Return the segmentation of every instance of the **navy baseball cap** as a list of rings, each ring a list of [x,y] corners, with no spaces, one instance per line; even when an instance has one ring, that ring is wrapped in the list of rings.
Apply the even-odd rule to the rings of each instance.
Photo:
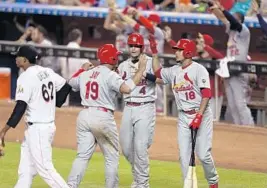
[[[16,52],[12,52],[11,54],[17,57],[24,57],[28,59],[30,63],[35,64],[37,59],[40,59],[40,55],[35,47],[27,45],[26,45],[19,47],[17,51]]]

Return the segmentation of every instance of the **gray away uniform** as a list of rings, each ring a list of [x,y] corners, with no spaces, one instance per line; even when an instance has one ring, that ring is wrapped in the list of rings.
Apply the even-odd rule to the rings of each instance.
[[[247,74],[242,73],[237,75],[231,75],[230,78],[225,79],[225,89],[228,103],[227,108],[228,113],[231,114],[234,124],[245,125],[254,125],[254,121],[250,110],[247,106],[247,92],[249,89],[249,78]],[[250,31],[243,23],[241,32],[235,31],[236,30],[231,30],[228,32],[229,36],[227,47],[227,57],[235,57],[236,60],[243,61],[247,61],[247,57],[249,48],[250,40]]]
[[[122,84],[124,82],[118,74],[104,66],[100,65],[88,71],[81,73],[77,78],[72,78],[69,82],[72,87],[76,90],[80,90],[82,102],[81,102],[85,109],[80,112],[77,119],[77,128],[76,126],[77,142],[78,146],[76,159],[74,161],[68,180],[68,184],[73,188],[77,188],[79,185],[84,175],[86,169],[95,149],[97,144],[98,144],[104,154],[105,162],[105,166],[106,188],[118,188],[118,175],[119,153],[119,138],[113,112],[115,109],[115,100]]]
[[[154,132],[156,114],[155,110],[156,90],[156,84],[147,80],[143,79],[130,94],[124,95],[125,106],[123,112],[122,121],[120,129],[120,144],[124,155],[131,165],[134,182],[132,186],[134,188],[149,188],[149,161],[148,150],[152,143]],[[119,72],[123,79],[127,80],[132,77],[135,73],[137,68],[137,64],[133,64],[130,58],[120,64],[118,68]],[[152,58],[147,56],[148,60],[146,67],[146,72],[153,74],[152,65]]]
[[[191,133],[189,125],[195,117],[196,113],[200,106],[202,98],[201,92],[200,88],[210,88],[210,84],[208,71],[201,65],[195,62],[193,62],[190,66],[184,69],[179,65],[174,66],[169,68],[161,68],[161,77],[165,85],[166,84],[171,84],[177,107],[178,113],[178,140],[180,160],[182,171],[183,177],[186,177],[189,165],[191,153]],[[218,183],[219,177],[215,167],[211,153],[212,144],[213,128],[213,115],[210,107],[208,104],[206,111],[204,112],[201,124],[197,134],[196,143],[196,154],[198,158],[201,162],[204,169],[205,176],[207,180],[210,185]]]

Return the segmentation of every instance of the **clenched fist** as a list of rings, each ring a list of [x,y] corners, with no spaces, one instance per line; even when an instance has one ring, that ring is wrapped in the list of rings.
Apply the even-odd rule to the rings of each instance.
[[[86,62],[88,63],[84,63],[81,68],[85,70],[86,71],[91,69],[95,66],[90,62]]]

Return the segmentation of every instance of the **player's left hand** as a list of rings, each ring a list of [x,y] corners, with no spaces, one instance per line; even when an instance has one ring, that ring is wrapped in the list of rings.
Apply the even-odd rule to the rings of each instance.
[[[202,115],[198,113],[197,113],[195,117],[190,124],[190,128],[197,129],[200,127],[202,120]]]

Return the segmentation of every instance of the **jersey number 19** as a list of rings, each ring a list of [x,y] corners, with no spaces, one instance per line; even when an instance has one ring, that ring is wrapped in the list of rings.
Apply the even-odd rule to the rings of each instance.
[[[92,81],[88,81],[86,85],[86,92],[85,99],[89,99],[89,97],[94,100],[96,100],[98,98],[99,94],[99,86],[97,82],[94,81],[90,82]]]

